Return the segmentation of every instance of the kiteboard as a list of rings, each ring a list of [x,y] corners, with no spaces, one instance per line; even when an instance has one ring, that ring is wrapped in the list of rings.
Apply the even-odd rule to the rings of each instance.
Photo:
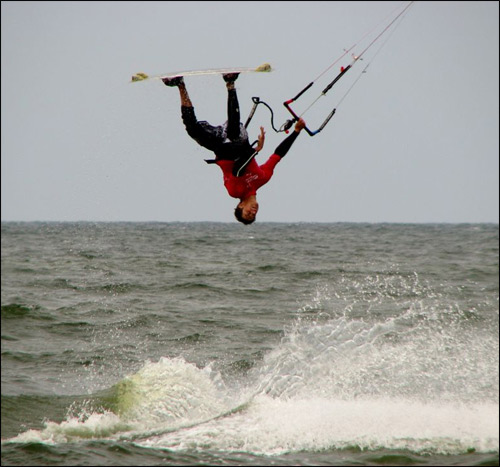
[[[181,76],[190,76],[209,75],[216,74],[239,73],[257,72],[259,73],[272,71],[272,67],[269,63],[265,63],[255,68],[247,67],[223,68],[219,68],[199,70],[192,70],[172,72],[162,75],[150,76],[143,72],[137,73],[132,76],[131,82],[135,82],[149,80],[178,77]]]

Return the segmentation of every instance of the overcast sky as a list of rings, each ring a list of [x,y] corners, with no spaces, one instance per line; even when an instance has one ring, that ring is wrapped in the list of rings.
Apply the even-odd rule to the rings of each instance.
[[[343,54],[343,50],[357,44],[374,27],[388,24],[388,15],[408,2],[210,2],[31,2],[1,1],[1,221],[207,221],[234,222],[233,210],[238,201],[227,196],[219,167],[202,162],[213,155],[189,138],[181,121],[178,91],[157,81],[130,83],[131,75],[140,71],[152,74],[217,67],[256,66],[268,61],[275,70],[269,74],[242,74],[236,83],[243,119],[251,112],[251,97],[256,95],[273,107],[277,127],[290,116],[282,104],[314,79],[316,84],[294,105],[299,114],[352,58],[348,55],[321,78],[317,77]],[[258,192],[260,222],[499,222],[499,6],[498,2],[415,2],[373,61],[368,54],[377,51],[382,39],[303,117],[313,130],[340,101],[345,85],[351,85],[366,65],[370,64],[324,130],[313,138],[303,132],[275,172],[273,179]],[[226,89],[219,75],[185,78],[198,118],[220,125],[226,118]],[[260,106],[248,130],[253,141],[261,124],[266,128],[266,144],[257,161],[262,164],[286,135],[272,132],[268,110]]]

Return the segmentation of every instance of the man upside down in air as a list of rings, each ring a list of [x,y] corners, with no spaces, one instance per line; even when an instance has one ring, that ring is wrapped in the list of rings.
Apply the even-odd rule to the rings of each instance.
[[[245,126],[240,121],[239,103],[234,83],[240,73],[223,74],[228,93],[228,100],[227,107],[228,119],[223,125],[213,126],[205,121],[198,121],[182,76],[170,78],[163,78],[164,84],[170,87],[178,87],[181,101],[181,115],[188,134],[200,145],[211,151],[215,154],[215,159],[205,161],[209,163],[215,163],[222,169],[224,184],[230,196],[240,200],[235,210],[235,216],[238,221],[248,225],[255,221],[259,206],[257,199],[257,190],[264,185],[271,179],[275,167],[287,153],[297,137],[306,124],[301,118],[297,121],[293,132],[283,140],[266,162],[259,166],[254,157],[263,149],[265,138],[264,128],[260,126],[260,134],[255,148],[250,144]]]

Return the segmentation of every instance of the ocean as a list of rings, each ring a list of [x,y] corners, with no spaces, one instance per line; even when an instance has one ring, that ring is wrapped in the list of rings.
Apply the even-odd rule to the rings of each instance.
[[[258,223],[248,227],[233,223],[32,223],[2,222],[1,253],[1,465],[305,465],[499,465],[499,224],[360,224]]]

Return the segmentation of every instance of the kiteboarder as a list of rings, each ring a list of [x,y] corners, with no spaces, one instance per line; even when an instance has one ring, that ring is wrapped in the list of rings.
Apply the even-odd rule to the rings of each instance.
[[[228,94],[227,109],[228,119],[223,125],[213,126],[205,121],[198,121],[183,78],[179,76],[161,79],[166,86],[179,88],[182,119],[188,134],[200,145],[213,152],[216,157],[212,160],[206,160],[207,163],[215,163],[222,169],[225,186],[230,196],[239,200],[234,213],[237,220],[247,225],[254,222],[259,208],[256,196],[257,190],[271,179],[275,167],[286,154],[301,131],[306,125],[302,119],[297,120],[294,130],[276,149],[266,162],[259,166],[254,158],[264,146],[265,136],[264,128],[260,127],[260,132],[255,148],[250,144],[245,126],[240,121],[239,105],[234,82],[238,79],[239,73],[225,73],[222,77],[226,83]]]

